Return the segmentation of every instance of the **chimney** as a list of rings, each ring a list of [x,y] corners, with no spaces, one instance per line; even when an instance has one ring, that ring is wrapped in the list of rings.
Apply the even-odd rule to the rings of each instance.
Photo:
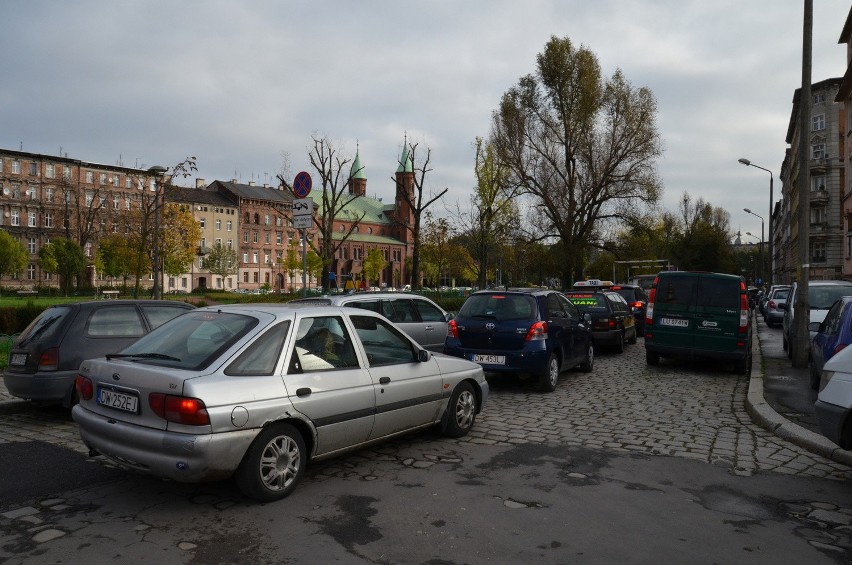
[[[196,188],[205,188],[206,184],[205,179],[201,178],[196,178],[196,182],[195,184]]]
[[[248,184],[248,186],[256,186],[256,185],[255,181],[249,181]]]

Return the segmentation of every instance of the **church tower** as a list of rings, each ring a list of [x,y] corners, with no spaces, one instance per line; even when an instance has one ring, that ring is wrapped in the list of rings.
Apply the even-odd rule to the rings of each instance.
[[[399,160],[399,166],[395,174],[396,186],[395,208],[397,221],[406,226],[412,227],[414,223],[414,211],[411,204],[414,202],[415,194],[414,171],[406,135],[402,156]],[[409,230],[401,226],[397,237],[408,244],[412,242],[412,235]]]
[[[360,157],[359,149],[356,145],[356,155],[351,168],[349,178],[350,182],[349,187],[349,193],[360,196],[366,196],[366,191],[367,179],[364,168],[361,162]]]

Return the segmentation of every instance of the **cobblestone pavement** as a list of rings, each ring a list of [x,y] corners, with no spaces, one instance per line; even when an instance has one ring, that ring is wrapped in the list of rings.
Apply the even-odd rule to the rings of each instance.
[[[852,479],[852,467],[832,461],[778,437],[753,422],[744,407],[749,378],[735,375],[723,366],[664,360],[656,367],[646,366],[642,341],[626,348],[623,355],[599,353],[592,373],[573,371],[563,373],[556,392],[544,395],[518,379],[494,379],[487,406],[469,435],[456,441],[501,445],[525,443],[550,443],[684,457],[726,467],[738,475],[749,475],[757,471],[765,471],[846,480]],[[22,401],[0,402],[0,444],[18,441],[41,441],[85,453],[74,423],[62,409],[35,411],[21,408]]]

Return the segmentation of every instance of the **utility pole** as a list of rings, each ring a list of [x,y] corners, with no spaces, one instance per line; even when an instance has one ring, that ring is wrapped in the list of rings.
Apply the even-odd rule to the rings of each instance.
[[[798,278],[795,307],[797,313],[795,317],[796,339],[788,345],[793,348],[793,367],[804,368],[808,363],[809,333],[808,327],[810,309],[808,297],[810,269],[809,228],[809,187],[810,183],[809,160],[809,134],[811,111],[811,75],[812,51],[813,0],[804,0],[802,78],[799,101],[799,128],[797,160],[798,164],[798,176],[795,184],[798,195],[798,243],[800,271]]]

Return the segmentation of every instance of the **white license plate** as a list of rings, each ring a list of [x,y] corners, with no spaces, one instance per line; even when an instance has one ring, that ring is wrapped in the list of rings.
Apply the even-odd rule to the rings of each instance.
[[[138,397],[133,394],[129,394],[105,388],[98,388],[97,404],[128,412],[137,413],[138,405]]]
[[[659,324],[664,326],[683,327],[688,327],[689,321],[685,319],[678,319],[660,318]]]
[[[27,353],[17,353],[11,355],[10,362],[11,365],[25,365],[27,358]]]
[[[493,364],[500,365],[505,364],[505,356],[489,355],[485,355],[475,354],[473,357],[473,361],[477,363]]]

